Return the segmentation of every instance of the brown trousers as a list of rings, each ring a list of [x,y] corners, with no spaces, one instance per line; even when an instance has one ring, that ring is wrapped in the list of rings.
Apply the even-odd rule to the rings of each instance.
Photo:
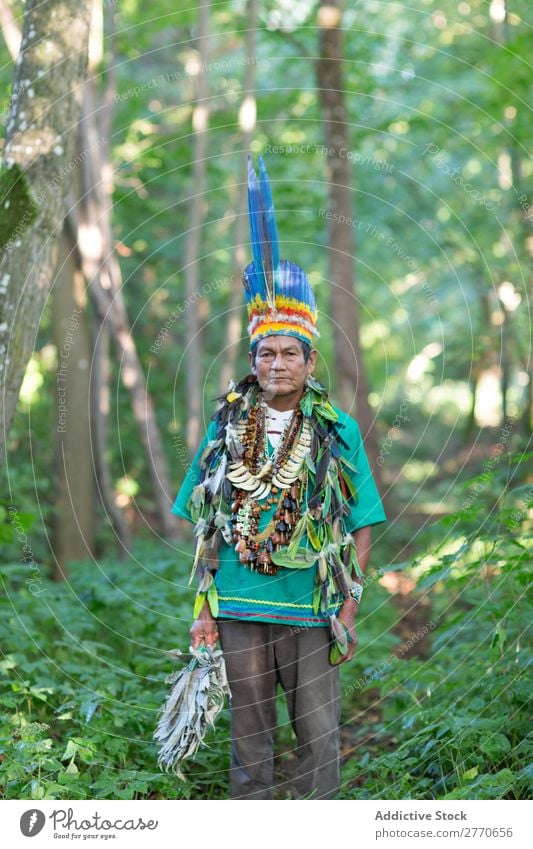
[[[279,682],[285,693],[291,724],[297,739],[297,767],[291,783],[292,798],[329,799],[335,797],[339,787],[339,746],[340,698],[339,669],[329,665],[329,627],[300,627],[223,619],[218,619],[218,624],[231,692],[231,720],[232,754],[230,775],[231,799],[273,799],[273,737],[276,724],[276,689]]]

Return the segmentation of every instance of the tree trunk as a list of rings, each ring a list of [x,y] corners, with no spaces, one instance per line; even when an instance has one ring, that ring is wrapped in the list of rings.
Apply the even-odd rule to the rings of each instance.
[[[86,73],[89,26],[92,0],[26,0],[21,47],[17,59],[7,123],[0,194],[6,199],[0,214],[0,391],[1,416],[0,459],[4,453],[22,379],[35,342],[44,303],[50,288],[56,266],[57,242],[65,212],[65,201],[70,181],[70,167],[76,126],[81,106],[81,86]]]
[[[55,579],[65,579],[67,575],[66,565],[68,561],[92,556],[93,550],[93,470],[89,418],[89,378],[91,358],[91,343],[87,320],[87,296],[84,278],[68,239],[64,234],[60,241],[58,269],[52,304],[52,318],[58,361],[56,381],[57,421],[56,429],[55,498],[56,517],[54,523],[52,548],[55,560],[54,575]]]
[[[353,218],[351,176],[351,165],[346,153],[350,146],[346,113],[342,67],[342,16],[345,0],[332,0],[321,5],[318,12],[319,36],[319,59],[316,66],[318,92],[324,124],[327,153],[327,175],[329,186],[329,244],[328,259],[331,290],[331,311],[334,328],[334,341],[336,384],[336,395],[342,408],[354,416],[354,406],[368,453],[373,463],[374,472],[379,486],[381,482],[380,468],[375,461],[377,457],[377,441],[373,425],[374,415],[368,403],[368,386],[359,337],[359,309],[355,283],[353,228],[345,222]]]
[[[477,393],[480,374],[480,370],[478,365],[475,362],[472,366],[469,383],[471,394],[471,401],[463,435],[463,441],[468,444],[471,440],[474,432],[475,424],[475,415],[477,399]]]
[[[91,417],[92,451],[97,487],[98,498],[106,519],[111,525],[117,541],[118,558],[125,559],[131,545],[131,535],[123,513],[115,502],[114,488],[107,456],[108,435],[110,406],[110,393],[109,389],[110,375],[109,345],[110,339],[109,324],[98,315],[94,336],[90,394],[91,400]]]
[[[115,90],[115,77],[111,67],[107,72],[107,86],[103,96],[99,96],[96,87],[96,74],[92,74],[85,84],[83,112],[80,128],[80,144],[83,154],[82,167],[80,171],[79,202],[71,205],[71,209],[78,208],[79,215],[69,212],[69,225],[77,235],[82,267],[95,301],[99,324],[106,323],[112,334],[120,367],[121,378],[131,397],[133,411],[144,447],[156,505],[158,527],[164,536],[173,536],[176,528],[176,520],[170,512],[171,483],[153,405],[131,331],[122,291],[122,280],[120,268],[114,249],[112,231],[112,205],[113,183],[109,149],[112,112]],[[99,482],[104,503],[111,509],[110,474],[104,470],[105,456],[101,456],[97,466],[101,475]],[[119,519],[117,508],[110,513],[122,547],[127,549],[129,536],[123,521]],[[104,451],[106,427],[103,421],[96,428],[98,450]],[[103,387],[99,386],[96,391],[102,400]]]
[[[201,390],[201,351],[197,305],[199,290],[199,256],[200,236],[203,213],[207,145],[208,115],[208,104],[207,100],[208,86],[207,68],[209,53],[209,22],[210,0],[199,0],[198,6],[199,12],[198,34],[199,66],[196,87],[196,102],[192,114],[193,142],[192,150],[193,160],[193,174],[189,221],[185,250],[185,279],[186,301],[189,306],[185,314],[186,340],[187,432],[187,445],[191,453],[195,452],[200,440]]]
[[[247,158],[256,124],[256,101],[255,90],[256,68],[254,62],[247,62],[245,68],[244,94],[239,113],[239,125],[243,147],[242,158],[240,164],[240,179],[238,188],[239,196],[236,205],[237,211],[235,229],[234,262],[231,285],[230,306],[227,325],[226,344],[220,380],[220,394],[226,390],[230,378],[236,377],[235,370],[242,330],[244,307],[244,296],[242,282],[242,275],[247,262],[248,252],[244,246],[249,244],[248,234],[247,201],[247,175],[248,171]],[[246,57],[254,57],[256,52],[255,33],[257,25],[257,0],[248,0],[245,18],[247,22],[245,37],[245,45]]]

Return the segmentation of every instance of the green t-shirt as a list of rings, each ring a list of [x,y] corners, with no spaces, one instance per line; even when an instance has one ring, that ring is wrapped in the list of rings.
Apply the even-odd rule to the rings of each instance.
[[[305,569],[289,569],[282,566],[273,577],[257,573],[241,563],[233,547],[221,541],[219,555],[219,568],[215,575],[219,604],[219,618],[267,622],[308,627],[328,625],[328,616],[322,612],[314,614],[312,601],[317,563]],[[339,409],[334,407],[339,419],[339,434],[349,447],[341,447],[341,452],[357,470],[350,474],[359,498],[349,500],[350,512],[345,518],[346,531],[350,532],[386,521],[386,516],[370,468],[357,422]],[[212,421],[189,469],[172,508],[174,514],[192,521],[187,505],[193,489],[199,483],[201,472],[199,461],[208,440],[216,438],[217,422]],[[270,511],[261,511],[258,531],[264,530],[277,506],[273,504]],[[333,602],[329,612],[334,613],[340,605],[341,598]],[[308,544],[305,534],[299,544],[304,547]]]

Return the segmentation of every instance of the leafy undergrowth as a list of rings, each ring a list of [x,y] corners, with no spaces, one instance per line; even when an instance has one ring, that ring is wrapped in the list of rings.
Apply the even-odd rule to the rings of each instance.
[[[367,696],[377,712],[371,736],[366,729],[357,748],[357,757],[347,761],[343,774],[345,798],[452,799],[531,798],[533,782],[533,740],[531,736],[528,705],[532,693],[531,606],[526,599],[532,576],[531,511],[533,492],[531,484],[512,487],[496,479],[489,491],[501,493],[496,499],[480,498],[458,513],[442,519],[433,528],[440,542],[411,564],[408,572],[419,580],[414,599],[430,601],[430,615],[420,618],[420,627],[413,631],[411,643],[426,645],[424,653],[403,652],[406,643],[383,665],[369,665],[359,697]]]
[[[136,548],[136,559],[125,564],[80,562],[71,565],[71,580],[63,585],[43,579],[27,585],[27,568],[18,563],[1,567],[3,583],[0,624],[2,687],[0,702],[1,793],[3,798],[123,798],[227,798],[228,716],[219,716],[216,735],[187,768],[187,783],[157,770],[157,749],[152,739],[158,711],[170,690],[164,679],[176,668],[163,652],[173,648],[187,649],[193,593],[184,590],[186,569],[176,570],[175,557],[162,558],[161,551],[147,545]]]
[[[354,660],[342,668],[342,798],[435,799],[472,798],[531,798],[532,742],[528,732],[531,656],[527,635],[532,612],[525,602],[531,559],[531,532],[527,523],[532,485],[512,489],[499,483],[493,490],[504,494],[490,503],[482,497],[463,511],[433,524],[423,552],[400,572],[370,575],[358,621],[360,643]],[[0,567],[3,589],[0,601],[1,688],[0,695],[0,793],[3,798],[63,799],[228,798],[229,730],[227,709],[217,720],[217,733],[186,767],[187,783],[157,770],[157,750],[152,740],[158,712],[169,690],[164,678],[175,669],[164,651],[187,646],[194,591],[185,589],[190,556],[139,541],[129,562],[104,561],[72,563],[70,580],[63,584],[51,582],[20,562]],[[277,797],[288,797],[288,780],[294,771],[293,736],[281,698],[276,761]],[[418,587],[398,603],[402,576]]]

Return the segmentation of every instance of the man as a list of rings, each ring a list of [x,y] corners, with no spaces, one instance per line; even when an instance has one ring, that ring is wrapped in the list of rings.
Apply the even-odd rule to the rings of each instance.
[[[332,799],[339,790],[339,741],[340,695],[338,664],[351,660],[357,644],[355,622],[371,545],[370,527],[386,519],[368,464],[357,423],[329,402],[325,388],[312,377],[318,355],[311,342],[317,336],[315,299],[304,270],[279,257],[274,211],[266,169],[260,158],[260,181],[249,166],[249,204],[254,261],[245,269],[244,282],[249,321],[251,374],[229,388],[212,420],[172,510],[195,523],[197,541],[193,572],[198,570],[199,585],[190,645],[214,646],[220,637],[231,691],[231,797],[243,799],[271,799],[273,794],[273,735],[276,725],[276,689],[279,682],[285,692],[290,720],[297,739],[297,767],[291,787],[294,798]]]

